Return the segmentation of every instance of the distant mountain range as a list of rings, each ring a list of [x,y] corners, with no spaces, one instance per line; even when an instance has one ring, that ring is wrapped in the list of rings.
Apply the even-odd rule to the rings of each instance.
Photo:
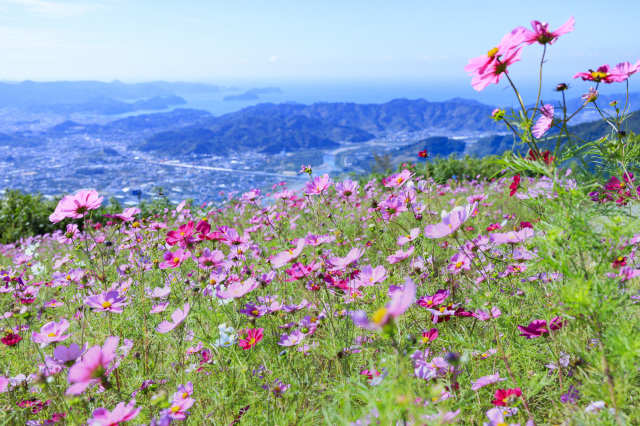
[[[493,107],[467,100],[457,99],[445,102],[429,102],[423,99],[413,100],[399,99],[383,104],[328,103],[317,103],[309,106],[296,104],[262,104],[219,117],[211,117],[184,128],[156,134],[136,148],[140,150],[162,152],[168,155],[205,154],[219,154],[248,149],[269,153],[311,148],[333,148],[338,146],[338,142],[364,142],[393,133],[422,131],[431,129],[458,134],[465,132],[486,132],[496,128],[490,117]]]

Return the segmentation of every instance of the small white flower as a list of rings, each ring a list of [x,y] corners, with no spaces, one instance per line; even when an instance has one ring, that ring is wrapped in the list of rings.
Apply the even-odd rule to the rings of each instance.
[[[229,335],[222,333],[221,332],[219,339],[217,339],[215,343],[214,343],[216,347],[228,347],[232,346],[236,343],[237,339],[237,337],[235,334]]]
[[[234,334],[235,334],[235,330],[233,327],[225,325],[227,324],[225,323],[218,325],[218,328],[221,335],[224,334],[229,334],[227,335]]]

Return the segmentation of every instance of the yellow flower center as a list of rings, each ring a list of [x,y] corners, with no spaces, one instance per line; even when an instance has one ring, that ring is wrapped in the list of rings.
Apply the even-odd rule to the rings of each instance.
[[[462,267],[463,266],[463,262],[460,261],[455,264],[456,269],[458,269]]]
[[[111,307],[112,306],[111,302],[107,301],[106,301],[102,303],[102,307],[106,309],[107,308]]]
[[[185,232],[180,232],[180,235],[183,236],[185,235]]]
[[[178,406],[174,406],[171,408],[171,412],[174,413],[178,413],[176,412],[180,411],[180,407]]]
[[[217,282],[216,280],[212,278],[212,279],[209,280],[209,282],[211,285],[215,285]]]
[[[381,324],[387,313],[387,309],[383,307],[379,309],[373,314],[372,319],[373,322],[379,325],[383,325]]]
[[[183,398],[187,398],[189,396],[188,392],[184,392],[182,395]]]
[[[288,252],[289,255],[293,255],[293,250],[291,249],[289,249]]]
[[[259,311],[254,309],[251,313],[253,314],[251,315],[256,315],[256,317],[259,313]]]
[[[605,72],[592,71],[591,73],[591,77],[598,81],[602,79],[607,77],[609,75]]]
[[[250,346],[251,345],[254,345],[256,343],[256,339],[255,338],[251,338],[249,341]]]
[[[446,307],[444,306],[443,306],[439,308],[439,312],[443,313],[445,311]]]
[[[49,332],[48,337],[56,337],[56,333],[50,333]]]
[[[65,278],[67,279],[65,280],[71,280],[71,276],[69,275],[68,274]]]
[[[496,57],[494,56],[498,53],[499,49],[498,47],[494,47],[494,48],[488,51],[487,56],[491,58]]]
[[[177,257],[176,256],[173,260],[176,264],[180,262],[180,259]]]

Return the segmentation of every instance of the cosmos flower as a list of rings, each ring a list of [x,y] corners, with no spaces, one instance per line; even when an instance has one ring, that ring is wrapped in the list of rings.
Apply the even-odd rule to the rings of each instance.
[[[84,301],[85,304],[95,309],[96,312],[103,312],[122,313],[122,307],[128,305],[129,303],[125,303],[127,298],[124,296],[120,296],[118,290],[112,290],[107,292],[87,297]]]
[[[416,294],[416,287],[412,280],[406,279],[403,290],[395,292],[391,301],[384,307],[379,309],[372,315],[371,320],[367,318],[366,312],[362,311],[356,311],[351,314],[354,324],[360,327],[371,330],[380,330],[392,322],[406,311],[413,302]]]
[[[540,138],[552,127],[554,114],[554,106],[551,104],[544,104],[540,109],[541,115],[536,122],[532,129],[532,133],[536,138]]]
[[[134,408],[136,402],[134,398],[127,404],[121,402],[111,411],[104,408],[99,408],[93,411],[92,418],[88,420],[88,426],[110,426],[119,424],[136,418],[142,408]]]
[[[160,333],[166,333],[173,330],[181,324],[186,318],[189,313],[190,309],[189,303],[185,303],[183,309],[177,309],[171,316],[172,322],[164,321],[157,325],[156,331]]]
[[[247,350],[252,348],[258,344],[263,338],[263,328],[256,328],[254,329],[245,329],[238,331],[239,339],[239,345],[243,350]]]
[[[98,192],[94,190],[88,191],[80,191],[73,196],[67,195],[62,198],[49,218],[51,222],[56,223],[66,218],[78,219],[84,217],[89,210],[94,210],[100,207],[103,197],[99,196]]]
[[[553,44],[561,36],[573,31],[575,22],[573,17],[570,17],[568,21],[566,22],[556,30],[551,32],[548,30],[549,24],[544,22],[542,23],[538,21],[531,21],[532,30],[524,29],[524,43],[531,45],[536,42],[540,44]]]
[[[67,340],[66,339],[72,335],[70,334],[63,334],[70,328],[70,323],[65,319],[63,319],[58,322],[51,321],[44,325],[42,327],[39,333],[34,331],[32,334],[32,339],[37,343],[45,344]]]

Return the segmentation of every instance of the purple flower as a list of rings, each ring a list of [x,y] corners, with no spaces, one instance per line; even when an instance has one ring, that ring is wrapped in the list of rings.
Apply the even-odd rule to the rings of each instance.
[[[262,386],[262,388],[266,390],[270,390],[276,397],[281,397],[289,389],[291,385],[289,384],[284,384],[280,379],[276,379],[273,383],[268,383]]]
[[[32,332],[32,339],[37,343],[45,344],[62,341],[67,339],[72,334],[64,335],[70,326],[70,323],[65,319],[63,319],[59,322],[50,322],[46,324],[41,328],[40,333],[36,332]]]
[[[494,244],[515,244],[520,243],[534,236],[534,231],[530,228],[525,228],[520,231],[510,231],[506,233],[496,233],[490,234],[490,241]]]
[[[481,377],[472,384],[471,389],[475,391],[485,386],[489,385],[506,380],[506,378],[500,378],[498,373],[495,374]]]
[[[546,104],[539,109],[542,114],[538,119],[532,129],[532,132],[535,137],[538,138],[542,137],[551,127],[553,122],[554,112],[554,106],[550,104]]]
[[[240,313],[247,315],[247,316],[256,318],[259,317],[264,316],[268,311],[267,307],[263,305],[256,305],[252,303],[247,303],[244,309],[239,310],[239,314]]]
[[[277,344],[285,347],[297,345],[301,343],[305,337],[305,334],[298,330],[296,330],[288,335],[284,334],[281,337],[280,342]]]
[[[85,304],[91,307],[96,308],[95,311],[98,312],[104,311],[109,312],[120,313],[123,311],[121,307],[128,305],[130,303],[124,303],[126,300],[126,296],[120,297],[118,290],[111,290],[111,291],[87,297],[84,301]]]
[[[433,238],[431,239],[440,238],[450,235],[457,231],[462,224],[467,220],[476,209],[478,203],[476,202],[472,205],[468,205],[465,207],[460,206],[455,208],[450,212],[442,211],[441,216],[443,222],[433,225],[429,225],[425,227],[424,233],[427,238]]]
[[[349,265],[359,259],[363,254],[365,250],[362,248],[355,247],[349,251],[345,257],[332,257],[327,260],[327,264],[330,268],[329,270],[335,271],[339,270],[343,270]]]

